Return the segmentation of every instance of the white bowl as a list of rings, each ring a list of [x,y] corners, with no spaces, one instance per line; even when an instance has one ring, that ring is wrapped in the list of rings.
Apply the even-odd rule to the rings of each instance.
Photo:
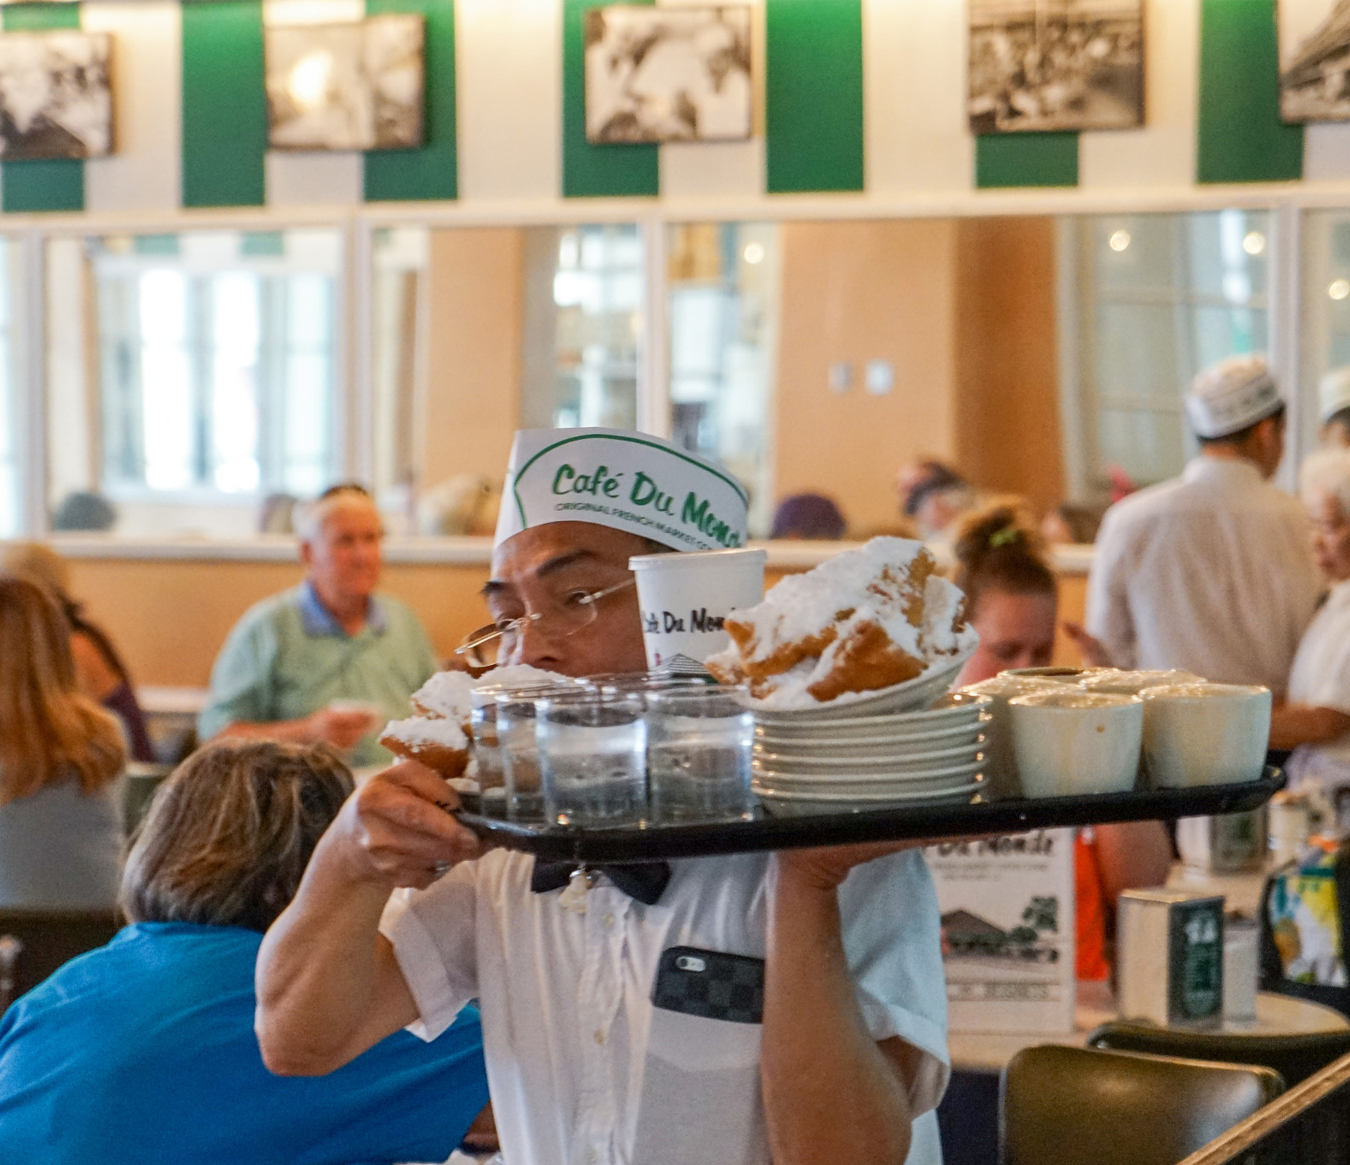
[[[1028,797],[1051,797],[1128,791],[1135,786],[1140,763],[1144,706],[1138,696],[1085,692],[1075,687],[1060,692],[1044,691],[1012,699],[1009,704],[1015,760],[1022,793]]]
[[[974,760],[897,777],[885,777],[875,774],[855,773],[841,773],[826,777],[779,772],[775,770],[757,769],[752,781],[760,786],[784,791],[823,792],[850,789],[859,794],[877,795],[887,788],[903,791],[936,788],[973,779],[981,775],[982,761]]]
[[[981,782],[973,780],[937,793],[891,793],[876,797],[859,797],[827,794],[818,796],[779,793],[768,790],[756,790],[756,795],[771,814],[786,816],[814,816],[832,813],[844,813],[883,809],[888,807],[905,808],[928,802],[953,801],[966,801],[981,788]]]
[[[959,762],[979,756],[979,746],[974,742],[947,748],[903,751],[887,755],[874,755],[870,757],[822,757],[770,752],[755,746],[753,762],[778,771],[793,771],[825,775],[842,771],[910,772],[917,768],[926,768]]]
[[[853,736],[841,734],[836,738],[813,739],[789,735],[781,736],[760,730],[756,731],[755,740],[765,751],[801,757],[852,757],[867,758],[884,755],[894,755],[906,750],[932,749],[980,743],[986,726],[981,720],[934,732],[907,734],[860,734]]]
[[[859,731],[929,730],[948,727],[974,719],[990,708],[988,699],[949,692],[932,708],[903,711],[864,710],[858,715],[843,715],[843,709],[829,716],[822,715],[835,705],[822,705],[817,709],[785,711],[755,707],[756,724],[783,736],[792,733],[818,739],[822,734],[851,733]]]
[[[1141,694],[1145,710],[1144,753],[1149,779],[1157,788],[1184,787],[1257,781],[1263,772],[1269,737],[1272,696],[1269,688],[1250,686],[1195,683],[1146,688]]]

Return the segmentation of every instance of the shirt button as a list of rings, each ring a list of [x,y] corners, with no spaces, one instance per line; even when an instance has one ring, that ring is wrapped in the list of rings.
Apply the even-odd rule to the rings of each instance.
[[[605,927],[609,928],[613,927],[616,918],[612,912],[607,912],[603,917],[603,922]]]
[[[587,1151],[586,1161],[592,1165],[598,1160],[598,1156],[595,1150],[594,1149]]]
[[[604,1045],[606,1037],[603,1030],[596,1030],[594,1034],[594,1040],[599,1045]]]

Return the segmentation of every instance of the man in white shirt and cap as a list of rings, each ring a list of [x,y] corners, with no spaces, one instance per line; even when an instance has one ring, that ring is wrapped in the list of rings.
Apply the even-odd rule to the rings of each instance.
[[[920,852],[897,844],[736,855],[586,871],[556,870],[520,852],[484,851],[477,838],[443,810],[456,800],[443,779],[408,762],[375,776],[351,799],[318,847],[297,897],[266,937],[259,962],[258,1030],[264,1058],[275,1072],[310,1074],[332,1071],[401,1026],[433,1039],[472,998],[480,1002],[494,1111],[505,1158],[514,1165],[641,1165],[941,1162],[934,1109],[947,1081],[945,998],[936,897]],[[516,435],[486,597],[503,639],[499,658],[576,675],[646,667],[629,557],[658,549],[691,550],[736,546],[745,540],[746,493],[718,468],[653,437],[611,430],[536,431]],[[672,965],[691,974],[720,969],[741,986],[730,1007],[694,1014],[660,990]]]
[[[1140,491],[1110,509],[1102,525],[1089,581],[1087,628],[1117,666],[1153,669],[1182,668],[1219,682],[1266,685],[1279,697],[1285,690],[1295,650],[1315,608],[1320,585],[1311,558],[1307,521],[1299,502],[1271,484],[1285,448],[1285,405],[1264,359],[1251,355],[1229,358],[1197,374],[1185,398],[1186,416],[1202,447],[1180,477]]]

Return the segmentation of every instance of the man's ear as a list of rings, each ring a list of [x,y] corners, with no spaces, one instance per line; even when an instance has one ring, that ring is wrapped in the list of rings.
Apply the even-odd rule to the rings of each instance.
[[[307,540],[301,540],[298,544],[298,551],[300,562],[307,568],[312,565],[313,557],[313,550],[311,542]]]

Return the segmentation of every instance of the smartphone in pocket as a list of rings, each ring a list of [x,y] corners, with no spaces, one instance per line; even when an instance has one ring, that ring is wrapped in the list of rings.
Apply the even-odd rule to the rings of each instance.
[[[659,961],[652,1001],[658,1009],[730,1022],[757,1025],[762,1023],[765,960],[753,957],[682,946],[665,949]]]

